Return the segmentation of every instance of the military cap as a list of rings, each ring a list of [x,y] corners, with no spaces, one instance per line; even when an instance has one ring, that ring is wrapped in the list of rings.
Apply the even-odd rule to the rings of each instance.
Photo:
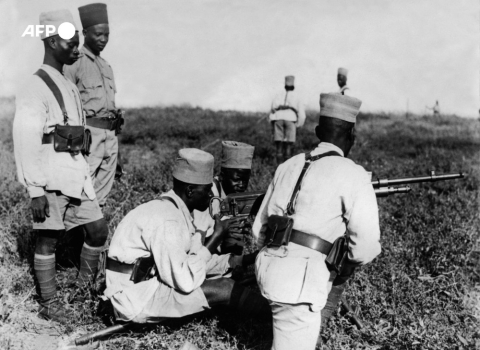
[[[359,99],[335,93],[321,93],[320,96],[320,116],[330,117],[346,121],[352,123],[356,123],[356,117],[359,112],[360,107],[362,103]]]
[[[254,151],[255,147],[245,143],[233,141],[222,141],[222,148],[221,167],[225,168],[240,169],[251,169]]]
[[[348,69],[340,67],[339,69],[338,67],[338,73],[336,74],[341,75],[347,76],[348,74]]]
[[[285,77],[285,86],[289,86],[293,87],[294,85],[294,83],[295,77],[291,75]]]
[[[92,3],[78,8],[81,21],[83,28],[85,29],[94,25],[101,24],[108,24],[107,5],[102,3]]]
[[[58,29],[61,24],[65,22],[70,22],[75,28],[75,24],[73,18],[73,17],[70,11],[65,9],[58,10],[46,12],[42,12],[39,17],[39,23],[44,26],[48,25],[52,25],[55,27],[55,31],[52,33],[49,32],[49,37],[53,36],[58,34]],[[41,39],[43,40],[47,38],[45,31],[41,33]]]
[[[188,148],[179,150],[178,155],[175,161],[174,169],[172,176],[176,179],[186,183],[202,185],[211,184],[213,179],[214,165],[214,158],[211,154],[195,148]]]

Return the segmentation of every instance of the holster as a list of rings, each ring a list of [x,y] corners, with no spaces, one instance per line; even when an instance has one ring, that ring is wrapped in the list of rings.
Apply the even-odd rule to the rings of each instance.
[[[330,271],[335,271],[338,275],[342,275],[342,272],[344,269],[348,259],[348,239],[346,235],[345,235],[335,240],[331,249],[325,260],[325,262]]]
[[[130,279],[132,281],[136,284],[137,283],[148,280],[154,276],[153,272],[155,267],[155,262],[153,256],[142,258],[137,259],[133,267]]]
[[[115,113],[116,117],[115,126],[115,135],[117,135],[121,134],[122,128],[122,127],[124,124],[124,119],[123,117],[124,113],[121,109],[117,109]]]
[[[56,125],[54,131],[54,148],[56,152],[79,152],[84,150],[85,144],[85,126]],[[91,143],[91,137],[90,140]]]
[[[266,244],[268,248],[275,247],[279,247],[283,245],[288,245],[292,231],[293,227],[294,220],[287,216],[272,215],[268,217],[267,225],[266,238]]]

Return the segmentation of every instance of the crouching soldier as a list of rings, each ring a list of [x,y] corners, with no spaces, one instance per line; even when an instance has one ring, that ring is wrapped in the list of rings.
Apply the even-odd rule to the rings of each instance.
[[[213,184],[212,191],[214,196],[224,199],[229,195],[235,193],[242,193],[246,191],[250,178],[254,151],[254,147],[245,143],[233,141],[222,141],[221,167],[220,174],[213,179]],[[221,253],[226,254],[231,253],[237,255],[242,255],[244,246],[244,231],[241,224],[232,224],[221,245]],[[202,212],[194,211],[194,223],[198,231],[202,232],[206,236],[208,241],[213,232],[214,222],[210,215],[209,210]],[[218,201],[214,201],[212,205],[213,213],[218,213],[220,209]]]
[[[227,255],[220,256],[213,254],[228,228],[228,222],[216,220],[214,230],[207,244],[203,246],[201,234],[194,229],[192,214],[194,210],[205,211],[208,207],[212,192],[213,165],[214,159],[211,154],[195,149],[181,149],[178,154],[173,172],[173,189],[166,193],[160,198],[141,205],[129,213],[121,222],[113,235],[108,254],[106,276],[107,288],[104,295],[112,302],[117,320],[139,323],[154,323],[166,318],[176,318],[200,312],[218,304],[228,304],[247,316],[264,311],[268,314],[268,303],[259,295],[251,292],[228,278],[219,278],[232,268],[242,263],[240,258]],[[135,262],[140,258],[154,257],[155,277],[135,283],[131,279]]]

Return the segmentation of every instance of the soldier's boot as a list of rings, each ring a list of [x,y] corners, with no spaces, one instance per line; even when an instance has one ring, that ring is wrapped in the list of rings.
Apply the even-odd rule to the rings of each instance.
[[[43,319],[55,321],[64,324],[70,323],[73,316],[73,310],[68,309],[63,306],[57,298],[54,298],[49,300],[41,300],[38,311],[38,316]]]

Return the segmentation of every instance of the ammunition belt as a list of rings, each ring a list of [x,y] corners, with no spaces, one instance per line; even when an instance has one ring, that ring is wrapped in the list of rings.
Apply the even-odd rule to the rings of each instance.
[[[333,244],[317,236],[309,234],[293,229],[289,241],[302,246],[315,250],[323,254],[328,255],[333,245]]]
[[[90,118],[87,117],[86,121],[86,125],[89,126],[102,129],[110,130],[114,130],[117,128],[117,124],[119,120],[120,119],[114,118],[116,119],[110,118],[94,118],[90,117]]]
[[[125,274],[131,274],[133,270],[134,264],[128,264],[117,261],[107,257],[106,264],[106,269],[111,271],[120,273]]]

